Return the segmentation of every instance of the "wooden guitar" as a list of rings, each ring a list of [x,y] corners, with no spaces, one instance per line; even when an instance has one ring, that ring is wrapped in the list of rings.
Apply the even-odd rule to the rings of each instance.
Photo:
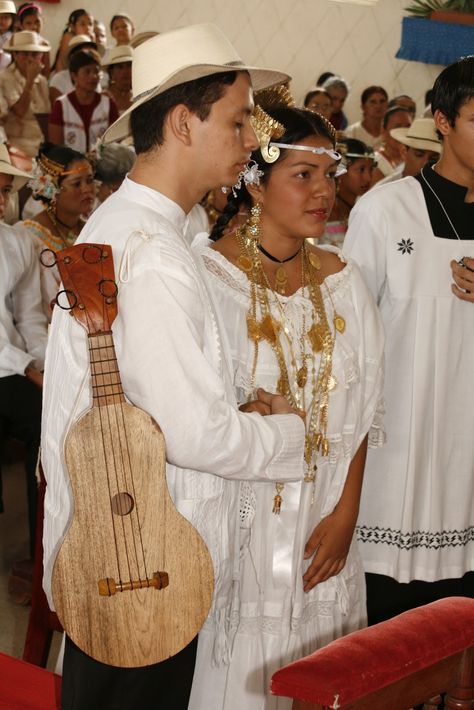
[[[176,509],[167,489],[164,437],[157,423],[146,412],[125,401],[115,352],[111,326],[117,314],[117,295],[111,246],[82,243],[55,254],[64,288],[57,296],[57,305],[68,310],[87,331],[92,391],[92,406],[71,428],[64,443],[65,459],[74,498],[73,517],[56,559],[53,572],[53,597],[58,616],[66,632],[78,647],[97,660],[113,666],[136,667],[157,663],[179,652],[193,639],[205,621],[211,605],[214,584],[212,562],[206,545],[196,530]]]

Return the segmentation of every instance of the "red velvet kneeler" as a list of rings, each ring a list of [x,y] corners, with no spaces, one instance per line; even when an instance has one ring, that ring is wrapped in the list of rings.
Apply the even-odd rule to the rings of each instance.
[[[281,669],[274,674],[271,683],[271,693],[331,708],[343,708],[359,699],[440,663],[439,684],[443,682],[441,678],[447,667],[449,657],[460,657],[455,659],[459,665],[463,657],[463,652],[474,645],[474,599],[451,597],[406,612],[390,620],[350,634],[331,643],[316,652]],[[468,680],[474,682],[472,668]],[[441,686],[436,693],[449,689]]]
[[[61,684],[60,676],[39,667],[4,654],[0,652],[0,710],[60,710]]]

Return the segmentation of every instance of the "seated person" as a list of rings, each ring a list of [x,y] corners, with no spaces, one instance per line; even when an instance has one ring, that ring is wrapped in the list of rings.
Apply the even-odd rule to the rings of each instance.
[[[2,0],[0,3],[0,70],[5,68],[11,63],[11,55],[8,53],[3,51],[3,47],[11,38],[16,10],[13,0]]]
[[[28,31],[19,31],[13,35],[5,48],[12,54],[14,61],[5,71],[0,74],[0,109],[3,120],[4,129],[9,143],[23,151],[26,155],[34,157],[44,136],[35,114],[48,113],[50,109],[47,80],[41,73],[43,67],[42,58],[46,49],[42,39],[37,33]]]
[[[133,49],[127,45],[122,46],[118,46],[109,50],[103,65],[107,70],[109,78],[108,87],[104,92],[108,96],[113,99],[117,107],[119,114],[123,113],[132,103],[132,82],[131,73],[132,69]]]
[[[42,43],[49,49],[42,55],[42,60],[43,66],[42,73],[47,79],[51,70],[50,66],[49,43],[41,34],[43,24],[41,7],[37,4],[33,2],[26,2],[18,7],[16,19],[18,31],[20,30],[36,32],[41,37]]]
[[[423,118],[415,120],[409,128],[396,128],[391,130],[392,137],[404,145],[406,148],[405,160],[392,174],[377,183],[377,186],[398,180],[404,177],[414,176],[418,174],[427,163],[437,161],[441,152],[441,142],[436,132],[435,123],[433,118]]]
[[[94,24],[94,19],[90,13],[83,9],[78,9],[71,12],[66,26],[62,34],[57,53],[53,64],[52,71],[57,72],[67,68],[67,48],[72,37],[78,35],[89,35],[91,40],[95,41]]]
[[[74,91],[57,99],[50,114],[49,123],[49,138],[52,143],[67,146],[84,153],[92,150],[108,126],[118,118],[118,111],[113,99],[97,91],[100,78],[100,58],[96,51],[82,49],[72,54],[69,63],[69,68],[74,85]]]
[[[315,87],[317,88],[307,93],[304,102],[304,107],[316,112],[323,116],[328,120],[330,120],[332,115],[332,102],[330,94],[326,90],[321,87]]]
[[[56,99],[65,94],[72,92],[74,89],[74,84],[69,69],[65,69],[55,73],[51,78],[49,82],[49,94],[52,107]],[[91,40],[90,35],[74,35],[71,39],[67,48],[67,60],[69,61],[73,53],[81,49],[93,49],[97,50],[97,44]],[[100,92],[100,83],[98,89]]]
[[[126,176],[133,166],[136,157],[133,149],[127,146],[117,143],[108,143],[100,146],[95,162],[95,175],[97,188],[95,209],[119,188]]]
[[[408,128],[412,122],[412,118],[410,112],[406,109],[398,106],[394,106],[388,109],[383,119],[382,144],[375,154],[377,161],[377,167],[374,169],[372,177],[372,185],[376,184],[379,180],[392,174],[403,161],[405,156],[405,146],[393,137],[392,130],[400,128]]]
[[[0,144],[0,238],[0,464],[2,459],[1,450],[6,436],[11,435],[23,442],[26,449],[25,471],[28,502],[28,512],[30,556],[33,556],[34,546],[37,494],[37,487],[35,474],[40,437],[42,376],[47,336],[47,321],[42,311],[40,286],[39,263],[31,240],[21,238],[13,228],[2,223],[11,193],[15,192],[25,184],[30,176],[12,165],[6,147]],[[0,513],[3,507],[0,470]]]
[[[129,45],[135,32],[135,27],[132,18],[126,13],[122,12],[113,16],[110,23],[110,28],[112,36],[115,40],[117,46]]]

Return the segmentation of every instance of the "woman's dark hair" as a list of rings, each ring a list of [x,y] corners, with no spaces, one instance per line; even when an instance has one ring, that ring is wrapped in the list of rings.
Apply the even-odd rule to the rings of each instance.
[[[383,123],[383,128],[386,129],[388,124],[389,119],[395,114],[399,112],[407,114],[411,117],[411,111],[405,107],[400,106],[396,105],[387,109],[386,113],[384,114]]]
[[[74,162],[88,160],[84,154],[77,151],[64,145],[59,145],[48,142],[44,142],[40,146],[37,156],[37,161],[43,156],[48,159],[61,166],[66,171]],[[34,198],[48,204],[51,201],[41,195],[35,195]],[[60,177],[58,183],[61,184],[63,178]]]
[[[318,78],[316,82],[316,86],[322,86],[325,81],[330,78],[336,76],[334,73],[327,71],[328,72],[323,72]]]
[[[356,160],[363,159],[368,159],[375,160],[374,149],[358,139],[350,138],[345,138],[338,141],[337,148],[344,156],[343,160],[346,167],[350,167]]]
[[[335,146],[335,132],[331,124],[319,114],[309,110],[290,107],[267,108],[263,107],[273,118],[285,127],[285,132],[277,141],[282,143],[295,144],[311,136],[317,136],[328,139]],[[231,192],[228,197],[227,203],[222,214],[217,221],[212,230],[210,236],[211,240],[216,241],[221,238],[225,229],[230,221],[238,212],[241,204],[246,204],[249,208],[252,203],[249,193],[244,184],[236,191],[236,196]],[[263,175],[260,179],[260,183],[265,183],[275,163],[266,163],[259,149],[252,153],[251,159],[256,162]],[[285,159],[287,151],[282,148],[280,157],[277,162]]]
[[[72,27],[76,24],[80,17],[84,15],[91,15],[88,11],[84,9],[77,9],[72,12],[69,16],[67,24],[63,34],[68,31],[71,31]]]
[[[386,91],[383,87],[375,85],[371,85],[364,90],[361,95],[361,103],[363,104],[367,102],[367,101],[373,94],[378,93],[383,94],[388,102],[388,95]]]
[[[447,118],[451,126],[455,126],[455,121],[459,114],[460,108],[474,96],[474,54],[461,59],[445,68],[439,75],[436,80],[433,87],[431,101],[431,109],[433,114],[437,109]]]
[[[96,51],[92,49],[90,50],[82,49],[70,54],[68,63],[68,67],[71,74],[77,73],[82,67],[93,64],[100,65],[100,58]]]
[[[307,107],[311,100],[316,96],[322,94],[326,96],[330,99],[331,99],[330,95],[327,90],[321,87],[317,87],[317,88],[307,93],[304,100],[304,107]]]
[[[171,109],[180,104],[184,104],[191,111],[196,114],[202,122],[209,117],[212,105],[224,95],[226,87],[233,84],[237,77],[237,71],[230,71],[211,75],[180,84],[167,90],[144,103],[131,112],[130,123],[136,154],[145,153],[162,144],[164,139],[163,131],[165,119]]]
[[[41,15],[41,9],[36,3],[26,2],[21,4],[17,10],[17,17],[21,24],[25,18],[32,15]]]
[[[114,22],[118,19],[123,19],[130,23],[133,29],[134,25],[134,24],[130,16],[126,14],[122,14],[118,13],[113,16],[110,22],[110,29],[112,32]]]

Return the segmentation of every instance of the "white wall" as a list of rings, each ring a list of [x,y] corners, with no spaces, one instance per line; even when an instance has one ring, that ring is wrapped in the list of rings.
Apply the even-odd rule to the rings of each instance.
[[[370,84],[380,84],[386,88],[390,96],[405,92],[415,98],[421,114],[424,93],[432,84],[441,67],[397,60],[395,54],[400,45],[401,19],[408,0],[380,0],[374,8],[337,3],[330,0],[137,0],[83,0],[63,0],[57,5],[44,5],[45,34],[55,49],[69,13],[78,7],[84,7],[108,25],[112,15],[123,9],[135,18],[137,31],[148,30],[166,31],[183,25],[207,21],[215,22],[222,28],[248,63],[284,70],[294,77],[292,88],[297,101],[301,101],[306,91],[312,88],[317,77],[324,69],[341,74],[351,85],[351,94],[345,106],[351,122],[359,118],[359,103],[361,91]]]

